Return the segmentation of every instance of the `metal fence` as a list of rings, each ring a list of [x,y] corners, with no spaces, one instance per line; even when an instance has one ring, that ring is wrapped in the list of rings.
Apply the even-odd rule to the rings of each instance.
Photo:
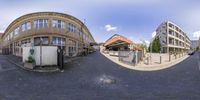
[[[120,51],[118,52],[119,62],[120,60],[123,64],[124,63],[135,66],[136,65],[141,61],[142,61],[144,56],[142,51]]]
[[[109,55],[112,56],[118,56],[119,55],[119,51],[109,51]]]

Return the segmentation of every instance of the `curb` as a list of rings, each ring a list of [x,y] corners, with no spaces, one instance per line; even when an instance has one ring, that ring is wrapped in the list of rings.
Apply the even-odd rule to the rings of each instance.
[[[186,56],[181,58],[180,58],[170,62],[170,63],[163,64],[159,65],[154,65],[156,66],[150,65],[151,66],[146,65],[146,67],[141,65],[142,66],[138,65],[133,67],[138,68],[135,70],[148,71],[156,71],[166,69],[171,67],[181,62],[189,57],[190,56]]]
[[[111,58],[105,54],[101,52],[102,55],[106,57],[106,58],[119,65],[125,68],[132,69],[130,70],[145,71],[157,71],[169,68],[175,65],[188,58],[190,56],[187,55],[183,57],[170,62],[171,63],[161,64],[163,65],[158,65],[152,66],[154,65],[148,66],[148,65],[144,67],[145,66],[139,65],[134,66],[128,65],[119,61],[116,61]]]

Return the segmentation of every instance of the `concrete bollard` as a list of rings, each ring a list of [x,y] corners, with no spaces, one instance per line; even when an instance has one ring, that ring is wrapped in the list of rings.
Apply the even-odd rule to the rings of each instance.
[[[171,55],[169,53],[169,63],[171,60]]]
[[[162,56],[160,56],[160,64],[162,64]]]
[[[147,65],[149,65],[149,57],[147,57]]]
[[[138,50],[136,50],[135,55],[136,61],[136,65],[138,62]]]

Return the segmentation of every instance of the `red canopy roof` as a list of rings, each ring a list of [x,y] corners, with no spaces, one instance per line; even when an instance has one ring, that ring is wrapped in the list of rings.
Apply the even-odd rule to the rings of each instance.
[[[127,38],[123,36],[115,34],[115,35],[111,37],[111,38],[106,41],[104,46],[107,46],[115,42],[119,41],[123,41],[129,44],[132,44],[133,42]]]

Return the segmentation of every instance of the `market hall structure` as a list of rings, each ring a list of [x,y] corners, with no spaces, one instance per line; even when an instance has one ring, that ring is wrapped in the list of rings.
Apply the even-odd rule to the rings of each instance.
[[[17,56],[22,56],[23,52],[23,47],[32,47],[41,45],[44,46],[56,46],[64,48],[65,54],[65,56],[76,56],[80,55],[85,51],[89,52],[90,45],[91,43],[95,43],[95,41],[89,30],[83,22],[82,22],[78,19],[70,15],[64,14],[65,13],[49,12],[35,12],[37,13],[33,13],[22,16],[13,21],[7,28],[1,37],[2,51],[3,54],[11,54]]]
[[[104,45],[106,50],[115,51],[127,51],[132,50],[137,48],[137,45],[127,38],[121,35],[117,34],[114,35],[107,40],[106,41]]]

